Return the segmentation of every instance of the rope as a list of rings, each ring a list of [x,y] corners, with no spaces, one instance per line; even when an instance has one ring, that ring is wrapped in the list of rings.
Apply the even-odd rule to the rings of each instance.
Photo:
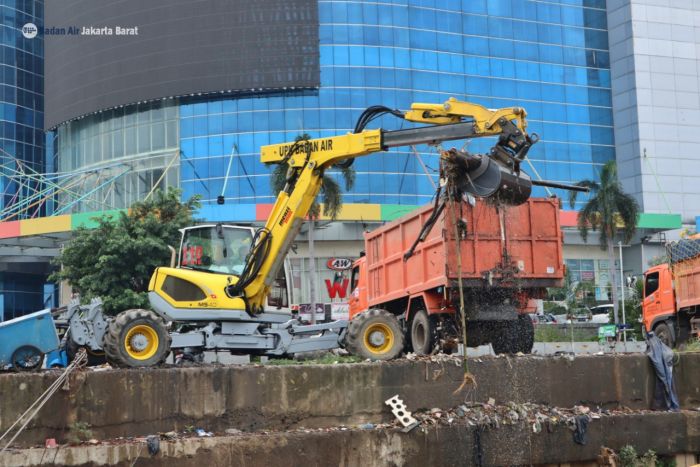
[[[460,312],[463,344],[462,363],[464,375],[462,383],[453,393],[458,393],[468,384],[477,385],[474,377],[469,371],[467,357],[467,332],[466,317],[462,276],[461,238],[457,221],[456,208],[454,200],[450,211],[452,215],[452,221],[455,231],[455,235],[457,263],[457,270]]]
[[[0,437],[1,442],[19,423],[23,423],[18,430],[0,452],[1,453],[5,452],[26,427],[53,395],[57,392],[73,371],[84,363],[87,359],[87,355],[84,349],[80,349],[74,360],[64,371],[45,391]]]

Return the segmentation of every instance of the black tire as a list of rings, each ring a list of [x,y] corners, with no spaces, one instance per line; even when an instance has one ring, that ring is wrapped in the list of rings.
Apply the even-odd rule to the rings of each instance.
[[[410,334],[411,340],[411,345],[415,354],[420,355],[426,355],[430,354],[436,342],[436,327],[433,319],[423,310],[418,310],[415,314],[411,323],[411,330]]]
[[[493,321],[489,323],[488,328],[489,340],[493,348],[494,354],[516,353],[517,343],[514,339],[516,333],[514,332],[516,327],[515,321]]]
[[[171,337],[167,331],[165,322],[152,311],[141,309],[133,309],[122,312],[110,322],[108,329],[104,336],[103,345],[107,359],[112,365],[124,367],[146,367],[160,365],[165,361],[170,351]]]
[[[671,348],[674,348],[675,344],[675,333],[673,327],[669,326],[668,322],[661,322],[654,327],[654,332],[657,337],[666,345]]]
[[[399,356],[404,349],[404,333],[396,317],[389,312],[384,310],[372,309],[356,315],[350,322],[347,333],[347,350],[356,355],[366,359],[377,360],[390,360]]]
[[[31,371],[40,368],[44,359],[44,355],[37,347],[26,345],[18,348],[14,351],[11,357],[11,363],[14,370],[19,371]]]
[[[516,323],[516,327],[514,339],[517,341],[515,352],[521,352],[525,354],[531,353],[534,345],[534,325],[529,315],[525,314],[520,314]]]

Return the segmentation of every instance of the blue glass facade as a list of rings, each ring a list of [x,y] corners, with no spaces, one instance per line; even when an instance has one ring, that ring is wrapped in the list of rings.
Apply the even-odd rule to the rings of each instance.
[[[20,173],[45,172],[45,161],[43,119],[44,108],[43,85],[44,65],[43,60],[43,36],[28,38],[23,35],[21,27],[30,22],[39,29],[44,27],[44,0],[10,0],[0,2],[0,119],[0,211],[4,214],[23,203],[25,195],[34,190],[32,177],[18,177]],[[40,274],[21,274],[22,262],[5,266],[0,274],[0,321],[38,310],[53,303],[44,301],[43,289],[46,277]],[[26,217],[25,213],[18,213],[12,219]]]
[[[596,177],[596,166],[614,158],[607,24],[604,0],[523,1],[519,0],[471,0],[455,1],[421,0],[374,2],[323,0],[319,2],[321,83],[320,90],[205,100],[180,100],[180,177],[185,196],[201,193],[204,203],[213,203],[222,190],[228,163],[234,153],[225,198],[232,204],[272,203],[273,199],[268,180],[269,170],[258,162],[260,145],[292,140],[303,132],[317,138],[349,132],[363,108],[379,104],[404,110],[413,102],[441,102],[452,96],[494,108],[518,105],[528,109],[530,129],[542,138],[529,154],[533,167],[524,167],[534,177],[534,170],[544,179],[567,182]],[[434,148],[418,147],[425,169],[410,148],[356,160],[357,186],[344,197],[346,203],[421,204],[428,202],[434,191],[429,175],[434,177],[438,162]],[[493,142],[477,139],[467,146],[473,152],[485,151]],[[398,128],[401,122],[389,117],[373,123],[386,129]],[[535,195],[545,195],[543,189],[535,189]]]
[[[8,178],[22,170],[17,161],[40,173],[44,171],[45,163],[43,121],[44,106],[43,89],[43,35],[28,38],[23,35],[22,28],[26,23],[32,23],[39,29],[43,28],[44,4],[43,0],[15,0],[0,3],[0,13],[2,17],[0,32],[2,39],[0,58],[0,150],[0,209],[4,209],[22,196],[21,187]]]

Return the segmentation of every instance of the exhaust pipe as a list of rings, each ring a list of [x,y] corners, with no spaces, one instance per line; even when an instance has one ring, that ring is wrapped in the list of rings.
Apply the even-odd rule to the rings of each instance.
[[[169,245],[168,246],[171,252],[170,267],[170,268],[174,268],[176,263],[177,252],[173,246]]]

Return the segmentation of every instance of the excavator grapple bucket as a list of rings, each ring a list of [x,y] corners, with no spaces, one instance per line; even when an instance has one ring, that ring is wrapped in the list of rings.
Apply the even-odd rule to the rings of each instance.
[[[532,189],[532,181],[527,174],[519,170],[509,168],[499,161],[486,155],[469,153],[452,149],[443,154],[445,176],[459,192],[467,193],[480,198],[492,200],[507,205],[521,205],[529,199]]]

